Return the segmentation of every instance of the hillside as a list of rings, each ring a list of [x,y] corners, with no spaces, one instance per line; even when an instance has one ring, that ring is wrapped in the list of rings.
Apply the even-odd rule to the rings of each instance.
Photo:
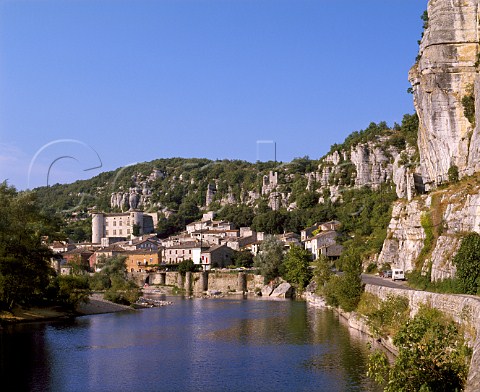
[[[159,159],[103,173],[90,179],[63,185],[59,184],[35,189],[43,209],[60,215],[67,220],[66,234],[75,241],[87,240],[89,236],[90,212],[96,210],[111,212],[125,211],[132,208],[159,213],[159,235],[165,236],[183,229],[186,223],[198,218],[202,211],[212,210],[217,212],[219,217],[233,221],[238,226],[251,226],[268,233],[291,231],[298,232],[305,227],[322,220],[343,219],[347,231],[352,229],[351,217],[361,214],[374,192],[389,203],[396,195],[403,197],[407,194],[406,179],[416,153],[415,144],[417,121],[416,115],[406,115],[401,123],[390,128],[383,122],[378,124],[372,123],[364,130],[352,133],[343,143],[332,146],[330,152],[319,160],[314,160],[307,157],[299,158],[287,163],[277,162],[262,162],[252,163],[236,160],[215,161],[197,158],[181,158]],[[384,231],[387,222],[382,225]]]

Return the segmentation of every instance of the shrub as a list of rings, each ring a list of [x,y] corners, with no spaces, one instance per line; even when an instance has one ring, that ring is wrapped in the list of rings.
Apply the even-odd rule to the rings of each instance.
[[[454,322],[437,310],[423,306],[414,318],[406,322],[395,336],[393,341],[398,349],[398,355],[391,366],[384,353],[377,351],[370,356],[368,375],[384,386],[385,392],[412,391],[459,391],[463,389],[467,377],[471,351],[466,345],[462,335]]]
[[[464,96],[461,101],[464,109],[464,114],[465,116],[473,127],[475,127],[475,97],[472,85],[468,85],[470,86],[467,86],[467,95]]]
[[[459,181],[459,170],[457,166],[455,165],[451,165],[448,171],[448,174],[449,182],[455,183]]]
[[[407,298],[400,296],[389,295],[385,301],[380,301],[376,310],[370,312],[368,316],[368,325],[375,334],[381,336],[394,335],[409,318],[409,302]]]
[[[480,235],[474,232],[465,236],[457,253],[453,259],[453,263],[457,268],[456,277],[458,280],[458,284],[461,291],[466,294],[477,294],[480,290]]]

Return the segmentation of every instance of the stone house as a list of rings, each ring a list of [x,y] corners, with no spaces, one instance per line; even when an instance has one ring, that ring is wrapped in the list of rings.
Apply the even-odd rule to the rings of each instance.
[[[76,264],[86,268],[86,269],[90,269],[89,259],[93,253],[92,251],[79,248],[76,248],[63,253],[62,257],[66,264]]]
[[[333,246],[337,246],[336,240],[339,234],[335,231],[324,231],[305,241],[305,248],[311,252],[313,260],[315,260],[321,255],[327,255],[329,247]],[[334,249],[338,251],[338,248],[332,248],[332,253]]]
[[[89,260],[90,270],[97,271],[101,269],[101,267],[97,265],[100,259],[112,257],[118,255],[124,255],[126,251],[125,249],[118,245],[114,244],[107,247],[96,250],[90,257]]]
[[[204,270],[208,270],[212,268],[223,268],[227,266],[232,264],[232,256],[234,252],[231,248],[225,245],[211,246],[208,250],[202,250],[201,255],[201,264]]]
[[[121,247],[128,251],[139,250],[141,250],[158,251],[160,247],[159,243],[154,239],[146,238],[148,239],[139,239],[131,240],[125,243],[119,244]]]
[[[193,242],[184,243],[165,248],[164,252],[163,263],[168,265],[169,264],[177,264],[185,260],[191,259],[195,264],[200,264],[200,257],[201,251],[206,250],[210,247],[206,246],[201,246],[199,242]]]
[[[135,272],[146,272],[151,269],[153,265],[160,265],[162,262],[162,251],[150,250],[145,250],[141,249],[139,250],[135,250],[127,251],[123,254],[126,256],[126,269],[128,273]]]

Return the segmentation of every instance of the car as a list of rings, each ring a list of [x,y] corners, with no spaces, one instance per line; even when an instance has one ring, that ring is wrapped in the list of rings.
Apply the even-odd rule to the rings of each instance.
[[[385,270],[387,271],[383,271],[380,276],[384,277],[385,278],[392,278],[392,270]]]

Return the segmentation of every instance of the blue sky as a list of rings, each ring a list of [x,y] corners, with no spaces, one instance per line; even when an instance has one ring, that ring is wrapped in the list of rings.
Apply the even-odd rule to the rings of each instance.
[[[277,161],[287,161],[303,156],[318,159],[353,131],[366,128],[371,121],[401,122],[403,114],[414,112],[407,74],[416,56],[422,28],[421,15],[426,8],[427,0],[94,0],[0,1],[0,178],[21,189],[59,182],[71,182],[126,165],[166,157],[204,157],[213,159],[274,160],[272,140],[277,144]]]

